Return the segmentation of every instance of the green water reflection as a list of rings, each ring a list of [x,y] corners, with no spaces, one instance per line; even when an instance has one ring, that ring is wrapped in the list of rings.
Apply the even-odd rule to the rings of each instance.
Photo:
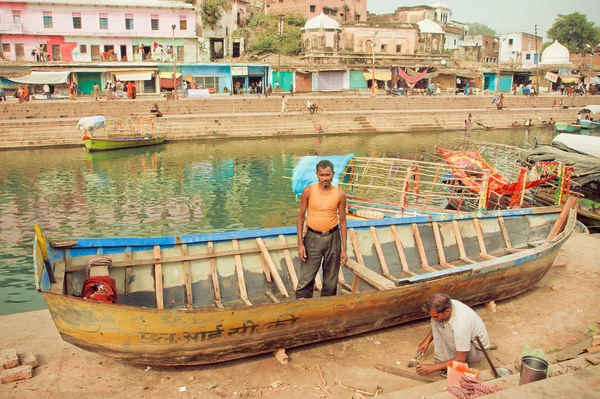
[[[0,152],[0,315],[44,308],[43,298],[35,291],[32,275],[32,251],[33,225],[39,222],[49,238],[175,235],[294,225],[296,215],[296,202],[289,180],[296,156],[352,153],[363,156],[385,156],[432,160],[435,145],[451,146],[458,137],[468,135],[478,140],[486,140],[522,146],[536,137],[545,143],[551,139],[551,131],[541,130],[529,131],[405,133],[379,135],[323,137],[172,143],[162,146],[88,155],[82,148]]]

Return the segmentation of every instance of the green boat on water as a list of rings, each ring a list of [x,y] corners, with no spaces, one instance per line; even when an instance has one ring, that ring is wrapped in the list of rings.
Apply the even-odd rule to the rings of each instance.
[[[555,131],[563,133],[564,132],[571,133],[575,133],[580,131],[582,127],[583,126],[560,122],[556,122],[554,126]]]
[[[585,129],[600,129],[600,124],[599,122],[595,122],[591,120],[588,120],[582,119],[578,122],[580,122],[582,128]]]
[[[80,119],[78,123],[78,129],[84,132],[82,139],[86,150],[90,152],[117,150],[121,149],[143,147],[161,144],[166,140],[166,134],[156,134],[154,121],[152,118],[142,117],[111,118],[107,120],[104,116],[94,116]],[[96,137],[95,133],[102,128],[106,132],[106,136]]]
[[[165,140],[165,136],[159,137],[156,136],[152,137],[121,137],[99,138],[84,137],[83,142],[86,149],[91,152],[94,151],[103,151],[148,146],[162,144]]]

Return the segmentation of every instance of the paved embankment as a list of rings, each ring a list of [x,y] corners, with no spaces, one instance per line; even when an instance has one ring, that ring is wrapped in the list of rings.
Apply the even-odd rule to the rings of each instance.
[[[459,130],[471,112],[474,128],[508,128],[514,122],[523,123],[527,119],[532,119],[535,126],[552,119],[560,121],[574,121],[577,113],[583,104],[600,104],[600,97],[578,98],[562,97],[568,107],[551,107],[554,100],[560,103],[561,97],[543,96],[539,97],[507,96],[504,110],[499,111],[492,105],[490,96],[395,97],[323,96],[305,96],[289,98],[288,113],[281,113],[281,99],[278,95],[270,98],[243,97],[219,98],[208,100],[191,100],[167,101],[144,97],[134,101],[121,100],[117,101],[62,100],[38,101],[22,104],[12,102],[0,104],[0,149],[81,145],[81,134],[76,129],[77,120],[82,117],[99,114],[107,116],[150,116],[149,110],[156,101],[165,117],[156,120],[156,132],[168,134],[169,140],[180,140],[210,138],[243,138],[314,134],[317,125],[327,134],[385,133],[402,131],[445,130]],[[304,108],[309,97],[321,107],[318,114],[309,114]]]

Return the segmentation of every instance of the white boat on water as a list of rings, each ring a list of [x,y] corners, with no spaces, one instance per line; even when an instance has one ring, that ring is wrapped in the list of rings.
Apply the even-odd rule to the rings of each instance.
[[[567,134],[561,133],[554,138],[552,142],[553,146],[561,149],[597,157],[600,157],[600,136],[591,136],[575,134]]]

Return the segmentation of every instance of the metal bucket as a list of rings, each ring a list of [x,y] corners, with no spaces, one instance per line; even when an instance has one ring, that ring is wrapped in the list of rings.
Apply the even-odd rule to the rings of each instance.
[[[541,380],[547,378],[547,374],[549,365],[546,361],[540,358],[532,356],[522,356],[519,385],[521,385]]]

